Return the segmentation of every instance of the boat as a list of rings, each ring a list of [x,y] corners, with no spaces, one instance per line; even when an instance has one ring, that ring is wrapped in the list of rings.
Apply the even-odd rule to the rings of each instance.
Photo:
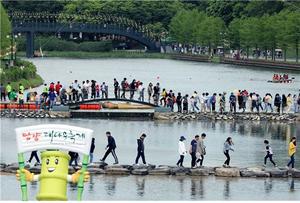
[[[295,79],[293,78],[289,79],[281,80],[269,80],[266,82],[273,83],[293,83],[291,82]]]

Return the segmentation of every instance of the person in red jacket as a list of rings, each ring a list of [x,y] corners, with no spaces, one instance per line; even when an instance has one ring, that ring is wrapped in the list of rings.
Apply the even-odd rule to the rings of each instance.
[[[55,86],[55,90],[58,95],[62,86],[60,83],[60,82],[59,80]]]

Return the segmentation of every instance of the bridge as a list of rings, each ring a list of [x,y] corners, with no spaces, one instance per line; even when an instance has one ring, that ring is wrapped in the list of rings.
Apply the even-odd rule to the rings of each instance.
[[[114,98],[102,98],[104,99],[100,98],[102,99],[91,99],[82,101],[72,102],[67,103],[67,105],[72,106],[77,106],[81,104],[93,103],[106,102],[110,101],[119,102],[128,102],[138,104],[147,105],[151,107],[159,107],[159,106],[152,103],[140,101],[138,100],[134,100],[119,98],[118,99]]]
[[[134,40],[142,44],[147,47],[147,51],[152,52],[160,52],[160,41],[157,34],[151,31],[151,29],[147,26],[142,25],[129,19],[123,17],[107,16],[98,15],[94,16],[78,15],[49,14],[41,13],[29,13],[31,14],[13,12],[15,13],[9,13],[12,24],[12,33],[26,33],[26,57],[30,58],[34,56],[34,38],[36,33],[83,33],[106,34],[111,34],[123,36]]]

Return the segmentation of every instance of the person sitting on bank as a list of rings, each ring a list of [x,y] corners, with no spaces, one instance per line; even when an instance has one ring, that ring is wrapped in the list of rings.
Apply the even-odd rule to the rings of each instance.
[[[116,143],[114,138],[108,130],[106,133],[108,143],[105,149],[106,151],[103,158],[99,160],[102,162],[104,162],[107,157],[111,152],[114,158],[115,162],[114,164],[118,164],[118,160],[117,156],[115,152],[116,147]]]
[[[140,137],[141,138],[137,139],[137,146],[138,144],[137,151],[137,156],[135,162],[135,164],[138,164],[140,156],[142,158],[143,164],[146,164],[145,156],[144,151],[145,150],[144,143],[144,139],[146,138],[146,134],[143,133]]]

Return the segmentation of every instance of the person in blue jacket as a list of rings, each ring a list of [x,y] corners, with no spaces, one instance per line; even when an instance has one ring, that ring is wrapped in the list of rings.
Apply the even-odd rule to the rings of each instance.
[[[147,164],[146,163],[144,152],[145,147],[144,146],[144,139],[146,138],[146,134],[143,133],[137,141],[138,146],[137,149],[137,156],[135,162],[135,164],[138,164],[140,156],[142,158],[143,164]]]

